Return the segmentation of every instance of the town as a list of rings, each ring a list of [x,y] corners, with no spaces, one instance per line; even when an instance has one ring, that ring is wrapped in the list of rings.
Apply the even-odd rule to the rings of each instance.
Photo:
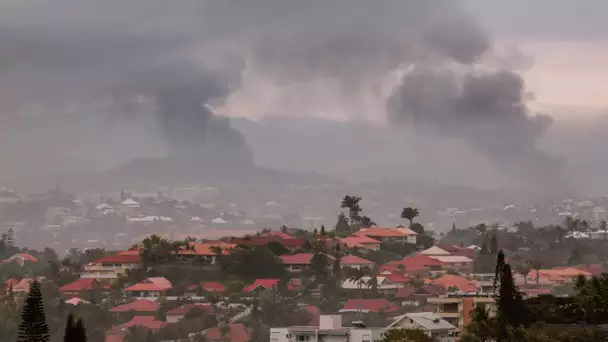
[[[604,200],[566,201],[551,207],[554,222],[540,227],[532,221],[478,223],[458,229],[455,214],[451,229],[438,233],[421,222],[419,209],[408,205],[396,214],[402,223],[394,226],[378,225],[362,206],[366,202],[361,197],[346,195],[336,204],[335,224],[314,228],[281,219],[271,227],[258,225],[245,213],[221,212],[209,205],[175,200],[159,193],[136,196],[122,189],[118,198],[107,198],[95,203],[79,200],[58,187],[44,195],[28,197],[3,189],[2,216],[5,229],[0,246],[0,279],[4,285],[0,341],[14,341],[20,330],[21,311],[26,312],[33,296],[41,301],[37,318],[46,317],[46,334],[54,341],[67,336],[66,322],[77,318],[89,341],[319,341],[325,336],[337,341],[480,341],[510,334],[545,334],[550,341],[560,341],[557,336],[596,339],[606,333],[602,327],[606,320],[605,292],[608,257]],[[59,250],[49,246],[40,249],[20,248],[20,240],[40,236],[56,237],[65,234],[76,238],[97,231],[107,239],[88,242],[92,247]],[[502,212],[534,212],[534,208],[509,205]],[[544,322],[542,327],[525,323],[526,329],[508,330],[508,326],[518,327],[523,322]],[[524,321],[521,313],[514,314],[507,305],[519,306],[529,317]],[[563,329],[564,324],[583,324],[580,328]],[[505,304],[507,295],[513,303]]]

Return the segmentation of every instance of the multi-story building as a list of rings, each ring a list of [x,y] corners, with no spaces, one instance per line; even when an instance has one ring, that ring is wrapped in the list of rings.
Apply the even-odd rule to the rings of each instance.
[[[386,328],[350,327],[344,327],[342,324],[342,316],[338,315],[321,315],[319,319],[319,326],[296,326],[281,328],[270,328],[270,342],[318,342],[322,341],[343,342],[370,342],[381,341]]]
[[[489,293],[479,293],[478,294],[472,295],[449,294],[444,296],[428,298],[426,304],[435,305],[437,315],[456,327],[456,332],[462,332],[466,326],[470,323],[472,316],[472,312],[477,306],[482,306],[489,310],[492,315],[496,310],[496,303]]]
[[[137,254],[122,254],[118,254],[101,258],[85,266],[84,272],[81,274],[81,278],[113,279],[117,279],[121,275],[125,275],[129,270],[136,269],[141,267],[141,257]]]
[[[419,312],[417,313],[410,313],[397,317],[393,323],[388,328],[418,329],[423,331],[435,341],[442,342],[457,342],[457,336],[456,327],[445,320],[435,313],[429,312]]]

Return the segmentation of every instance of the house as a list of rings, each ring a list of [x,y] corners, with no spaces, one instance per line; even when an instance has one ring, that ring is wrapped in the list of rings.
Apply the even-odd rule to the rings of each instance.
[[[131,302],[119,305],[109,309],[110,312],[121,313],[128,312],[132,312],[138,314],[154,314],[159,309],[160,305],[157,301],[147,300],[141,299],[139,300],[135,300]]]
[[[363,228],[353,235],[358,236],[366,236],[382,242],[400,242],[405,243],[416,244],[417,239],[416,238],[418,234],[415,232],[407,228],[386,228],[373,227],[369,228]]]
[[[434,258],[424,255],[419,254],[414,256],[405,258],[401,260],[396,261],[392,261],[384,265],[381,269],[396,271],[406,272],[419,271],[441,271],[443,263]]]
[[[243,292],[249,293],[252,292],[256,291],[274,289],[278,286],[279,280],[280,279],[257,279],[251,284],[243,288]]]
[[[118,279],[121,276],[126,274],[130,270],[141,268],[141,258],[139,255],[139,251],[129,251],[129,253],[125,252],[118,253],[118,254],[101,258],[85,266],[84,271],[81,275],[81,278],[114,279]]]
[[[17,253],[8,258],[1,262],[4,263],[10,263],[14,262],[20,266],[24,266],[25,262],[37,263],[38,259],[30,254],[26,253]]]
[[[101,282],[94,278],[81,278],[74,281],[59,288],[60,293],[67,295],[78,295],[83,292],[87,292],[96,289],[106,291],[110,289],[110,285],[106,283]]]
[[[32,283],[37,279],[34,278],[22,278],[18,283],[14,285],[12,289],[15,294],[21,293],[22,294],[26,294],[29,292],[31,284]],[[42,277],[38,277],[37,281],[41,281],[45,279]]]
[[[197,303],[193,304],[186,304],[170,310],[165,313],[167,323],[175,323],[182,319],[193,309],[199,309],[203,311],[208,314],[214,314],[215,310],[213,306],[209,303]]]
[[[379,250],[381,242],[377,240],[365,235],[359,236],[351,236],[339,239],[340,245],[350,248],[360,248],[372,250]]]
[[[447,256],[452,255],[451,252],[437,246],[433,246],[429,248],[418,253],[419,255],[434,256]]]
[[[496,304],[493,298],[488,294],[463,295],[459,294],[450,294],[442,296],[427,298],[427,304],[431,305],[436,309],[435,313],[456,327],[456,331],[460,333],[468,326],[472,319],[473,309],[478,306],[482,306],[489,310],[491,314],[496,313]]]
[[[415,313],[407,313],[404,315],[397,317],[393,323],[388,328],[414,329],[418,329],[423,331],[436,342],[455,342],[458,340],[457,336],[456,327],[445,320],[433,312],[419,312]]]
[[[389,313],[397,311],[399,308],[397,305],[389,301],[385,297],[380,299],[349,299],[344,305],[343,309],[340,310],[340,312],[365,312],[363,313],[374,312],[372,313],[384,312]]]
[[[199,285],[203,292],[208,292],[213,293],[220,292],[224,292],[226,291],[226,287],[222,284],[218,282],[208,281],[210,282],[202,282],[199,284],[189,285],[188,290],[192,291],[196,291]]]
[[[342,315],[320,315],[318,326],[304,326],[278,327],[271,327],[270,332],[270,342],[279,342],[308,341],[312,342],[321,341],[344,342],[360,342],[381,341],[385,328],[349,327],[342,326]]]
[[[366,268],[370,269],[374,267],[374,262],[357,256],[351,255],[345,255],[347,256],[343,256],[340,260],[341,267],[344,268],[346,267],[356,269]]]
[[[221,253],[221,255],[228,255],[230,252],[230,250],[236,248],[236,244],[230,244],[221,242],[213,243],[203,243],[191,242],[190,244],[191,250],[180,251],[179,256],[186,262],[194,264],[215,264],[217,261],[218,253]]]
[[[69,304],[74,306],[87,304],[91,304],[90,302],[82,299],[78,297],[74,297],[65,301],[66,304]]]
[[[353,279],[345,279],[341,285],[343,289],[352,290],[363,290],[371,288],[372,277],[366,276],[357,281]],[[392,283],[387,277],[383,276],[376,276],[377,285],[377,289],[382,291],[383,290],[394,290],[398,288],[403,286],[403,284],[397,283]]]
[[[139,202],[138,202],[131,198],[128,198],[126,199],[120,203],[123,206],[129,208],[139,208],[140,205]]]
[[[450,269],[459,272],[468,274],[473,271],[473,260],[465,256],[457,255],[450,255],[446,256],[428,256],[431,258],[439,261],[444,269]]]
[[[155,334],[157,332],[169,324],[169,323],[157,320],[154,316],[134,316],[131,320],[123,324],[116,326],[112,328],[106,332],[106,341],[117,342],[121,342],[125,341],[126,333],[131,327],[140,327],[151,331]]]
[[[293,272],[301,272],[309,268],[311,262],[313,257],[313,253],[296,253],[298,254],[289,255],[285,254],[280,256],[281,261],[286,267],[288,271]]]
[[[441,286],[449,291],[474,292],[480,291],[477,282],[469,280],[463,277],[459,276],[446,274],[437,279],[433,280],[432,284]]]
[[[167,292],[173,287],[170,281],[163,277],[150,277],[152,278],[147,278],[141,282],[126,288],[124,292],[133,297],[138,298],[158,298],[162,296],[166,296]]]
[[[212,342],[246,342],[250,340],[251,334],[251,330],[242,323],[238,323],[234,324],[229,324],[225,325],[225,332],[222,326],[215,327],[208,329],[205,333],[206,340]]]

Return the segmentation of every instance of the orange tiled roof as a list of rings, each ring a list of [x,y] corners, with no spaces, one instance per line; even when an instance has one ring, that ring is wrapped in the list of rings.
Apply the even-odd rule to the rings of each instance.
[[[459,289],[459,291],[468,292],[474,292],[478,291],[478,284],[463,277],[454,275],[445,275],[431,282],[434,285],[438,285],[442,286],[446,289],[449,289],[450,287],[454,287]]]
[[[131,302],[113,307],[108,311],[113,312],[126,312],[130,311],[141,312],[156,312],[161,305],[157,302],[149,300],[136,300]]]
[[[235,244],[221,243],[201,243],[191,242],[190,245],[195,249],[192,251],[182,251],[178,254],[187,255],[193,255],[212,256],[216,255],[215,248],[216,247],[222,248],[222,255],[229,255],[229,250],[235,248],[236,246]]]
[[[165,278],[161,277],[151,277],[153,278],[148,278],[141,282],[131,286],[125,289],[125,291],[165,291],[171,289],[172,285],[170,281]]]

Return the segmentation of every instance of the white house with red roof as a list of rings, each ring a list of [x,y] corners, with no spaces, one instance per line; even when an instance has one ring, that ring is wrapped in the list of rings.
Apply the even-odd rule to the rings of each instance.
[[[162,321],[157,320],[154,316],[134,316],[131,320],[121,325],[115,326],[106,332],[106,342],[121,342],[125,341],[126,334],[131,327],[139,327],[151,331],[155,334],[157,332],[169,324],[169,323]]]
[[[190,291],[195,292],[199,286],[202,290],[203,292],[216,293],[226,292],[226,287],[222,284],[218,282],[208,281],[206,282],[202,282],[198,284],[194,284],[189,286],[188,289]]]
[[[92,291],[96,289],[103,291],[107,291],[110,289],[110,285],[102,282],[94,278],[81,278],[74,281],[59,288],[60,293],[67,295],[78,295],[83,292],[87,292]]]
[[[141,300],[136,300],[110,308],[109,311],[115,313],[133,312],[137,314],[154,314],[159,309],[160,305],[158,302],[150,300],[140,299]]]
[[[25,262],[37,263],[38,259],[30,254],[26,253],[17,253],[8,258],[1,262],[4,263],[9,263],[13,262],[18,264],[20,266],[24,266]]]
[[[377,240],[365,235],[358,236],[354,235],[339,239],[341,245],[351,248],[360,248],[374,250],[379,250],[380,248],[381,241]]]
[[[131,296],[135,298],[150,298],[154,299],[158,298],[162,296],[166,296],[168,291],[173,287],[170,281],[163,277],[150,277],[152,278],[147,278],[141,282],[138,283],[124,289],[124,292]]]
[[[311,262],[313,257],[313,253],[299,253],[291,255],[285,254],[280,256],[281,261],[285,265],[287,270],[291,272],[301,272],[309,268]]]
[[[104,257],[96,260],[85,267],[84,271],[81,275],[81,278],[113,279],[117,279],[120,275],[125,275],[127,271],[139,268],[141,267],[141,257],[137,254],[130,253],[124,254],[118,254]]]
[[[347,268],[359,269],[366,268],[370,269],[374,267],[374,262],[354,255],[345,255],[347,256],[343,256],[340,260],[340,263],[342,268]]]

